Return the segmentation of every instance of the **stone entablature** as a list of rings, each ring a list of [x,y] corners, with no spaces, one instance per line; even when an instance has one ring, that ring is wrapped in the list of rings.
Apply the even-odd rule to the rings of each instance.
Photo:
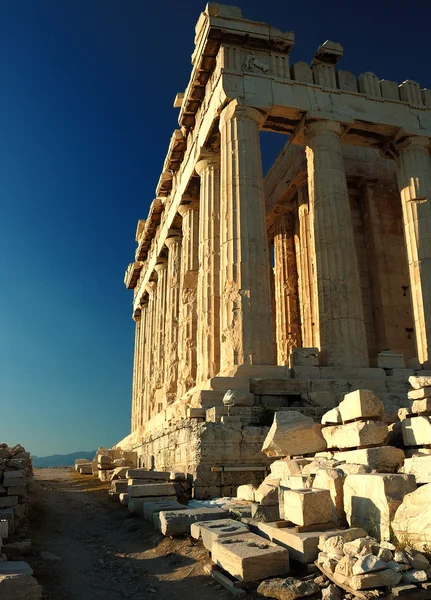
[[[367,72],[357,77],[336,67],[344,52],[340,45],[327,41],[319,47],[311,64],[288,62],[294,36],[264,24],[245,20],[238,8],[209,3],[197,23],[191,80],[184,94],[178,94],[174,105],[180,108],[180,130],[174,131],[148,218],[138,229],[135,262],[129,266],[125,280],[127,288],[134,288],[133,314],[140,314],[136,329],[132,430],[160,425],[158,415],[175,418],[171,406],[181,407],[213,405],[222,399],[210,394],[204,402],[203,392],[216,392],[218,379],[246,376],[271,377],[271,369],[289,365],[292,347],[318,347],[321,368],[368,369],[380,351],[390,348],[410,358],[416,354],[421,364],[428,368],[431,337],[431,247],[429,230],[431,185],[431,93],[410,80],[398,85]],[[290,134],[289,141],[264,181],[262,175],[259,136],[261,130]]]

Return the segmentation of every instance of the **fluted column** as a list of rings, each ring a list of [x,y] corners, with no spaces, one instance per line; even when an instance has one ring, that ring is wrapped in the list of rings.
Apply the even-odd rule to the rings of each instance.
[[[135,334],[134,357],[133,369],[132,392],[132,403],[131,426],[132,433],[138,426],[138,408],[139,386],[139,358],[141,327],[141,310],[137,309],[133,315],[133,319],[135,322]]]
[[[220,222],[221,256],[220,285],[221,299],[221,372],[239,365],[274,364],[274,344],[272,324],[269,270],[270,264],[266,227],[266,216],[261,163],[259,128],[264,118],[260,112],[252,108],[240,106],[234,100],[222,111],[220,119],[221,145],[221,218]]]
[[[142,413],[143,415],[143,421],[147,421],[151,418],[154,393],[154,353],[155,349],[154,340],[156,297],[157,282],[151,280],[146,286],[146,290],[149,296],[147,311],[146,328],[146,337],[147,343],[145,347],[145,365],[144,400]]]
[[[181,396],[196,384],[197,354],[196,350],[197,338],[197,291],[198,269],[199,265],[198,256],[199,212],[199,202],[193,202],[179,206],[179,212],[182,217],[182,228],[183,238],[181,258],[181,289],[180,294],[181,302],[180,306],[179,349],[178,395]]]
[[[328,366],[338,366],[361,367],[368,366],[368,355],[356,253],[354,242],[348,191],[340,142],[341,125],[331,121],[319,121],[306,126],[306,153],[308,169],[309,197],[313,223],[316,260],[316,276],[318,295],[318,336],[322,362]]]
[[[165,397],[167,405],[173,403],[177,397],[178,383],[178,348],[179,326],[179,317],[181,274],[181,255],[182,239],[179,231],[178,234],[167,238],[165,242],[169,252],[168,257],[167,296],[166,319],[165,348]]]
[[[402,200],[403,220],[409,267],[411,291],[418,356],[420,362],[430,369],[431,321],[431,167],[429,152],[430,140],[422,137],[413,137],[407,139],[398,149],[396,161],[398,184]]]
[[[289,356],[293,348],[301,345],[300,318],[298,296],[298,277],[296,263],[292,214],[284,213],[277,214],[275,226],[274,245],[274,270],[275,286],[276,320],[277,365],[287,365]]]
[[[212,155],[198,162],[195,168],[200,177],[199,246],[199,265],[197,291],[198,323],[197,338],[197,354],[198,358],[197,371],[197,383],[203,382],[216,375],[220,369],[220,161],[218,155]]]
[[[154,335],[155,337],[155,389],[161,389],[164,384],[164,369],[165,347],[165,333],[166,313],[168,260],[164,258],[160,257],[155,267],[158,276],[157,283],[156,323]],[[155,407],[158,413],[160,407]]]
[[[148,301],[145,299],[141,305],[140,332],[138,356],[138,383],[137,406],[137,425],[138,427],[142,425],[144,420],[144,403],[145,385],[146,381],[145,372],[146,365],[145,360],[146,332],[147,309]]]
[[[315,259],[314,246],[314,233],[309,212],[308,188],[306,176],[304,173],[304,180],[298,183],[298,219],[299,223],[298,256],[298,270],[299,274],[298,281],[300,293],[300,301],[301,323],[302,343],[304,347],[314,347],[318,346],[319,342],[316,338],[316,325],[318,318],[315,311],[317,298],[316,281],[314,274],[314,263]]]

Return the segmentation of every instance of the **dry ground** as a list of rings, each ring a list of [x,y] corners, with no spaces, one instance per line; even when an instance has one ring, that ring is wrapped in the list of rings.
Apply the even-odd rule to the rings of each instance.
[[[27,558],[39,582],[44,587],[44,598],[48,600],[148,600],[152,599],[171,600],[226,600],[233,597],[203,572],[203,565],[208,562],[208,554],[204,548],[189,538],[172,540],[159,534],[143,519],[131,515],[128,510],[109,498],[107,491],[108,487],[89,475],[85,477],[65,468],[35,470],[35,502],[28,533],[33,542],[33,551]],[[48,551],[62,558],[60,562],[43,561],[40,557],[41,551]]]

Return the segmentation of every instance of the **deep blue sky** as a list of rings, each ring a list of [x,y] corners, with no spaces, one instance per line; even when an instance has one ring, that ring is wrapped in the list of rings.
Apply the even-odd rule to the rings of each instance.
[[[171,106],[176,93],[185,89],[189,76],[195,23],[205,4],[199,0],[148,2],[144,0],[1,0],[0,13],[0,441],[25,444],[34,454],[66,453],[115,443],[129,432],[133,335],[131,312],[132,293],[123,287],[123,272],[134,257],[136,220],[146,217],[178,112]],[[430,8],[427,0],[394,3],[388,0],[283,2],[279,0],[237,1],[245,16],[296,32],[293,59],[310,61],[318,45],[328,38],[343,44],[345,51],[342,67],[355,73],[373,70],[379,77],[400,81],[409,78],[431,87],[429,36]],[[283,139],[267,135],[263,141],[266,166]]]

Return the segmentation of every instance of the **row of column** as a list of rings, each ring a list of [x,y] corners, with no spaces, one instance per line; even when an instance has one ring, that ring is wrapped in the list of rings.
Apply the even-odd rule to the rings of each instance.
[[[218,374],[230,374],[238,365],[265,365],[274,363],[274,338],[271,309],[270,266],[260,150],[259,131],[264,118],[261,112],[232,101],[220,115],[220,164],[216,155],[205,156],[195,167],[201,179],[200,200],[181,205],[182,236],[177,232],[166,240],[169,258],[156,265],[157,281],[148,285],[148,304],[142,308],[147,317],[137,326],[136,343],[145,359],[144,367],[135,362],[135,380],[140,389],[147,414],[134,410],[141,422],[159,408],[154,405],[157,389],[164,390],[158,397],[169,403],[194,386]],[[340,124],[330,121],[316,121],[304,127],[308,181],[298,192],[299,234],[301,249],[297,256],[300,262],[301,330],[298,326],[299,302],[295,284],[297,280],[294,239],[288,215],[283,215],[277,225],[274,242],[278,364],[286,364],[290,347],[299,344],[320,347],[323,365],[356,367],[369,366],[357,261],[353,235],[348,191],[340,140],[342,132]],[[427,139],[414,137],[398,148],[396,163],[404,214],[404,221],[412,286],[416,335],[420,361],[426,362],[431,332],[431,215],[428,198],[431,187],[431,171]]]

